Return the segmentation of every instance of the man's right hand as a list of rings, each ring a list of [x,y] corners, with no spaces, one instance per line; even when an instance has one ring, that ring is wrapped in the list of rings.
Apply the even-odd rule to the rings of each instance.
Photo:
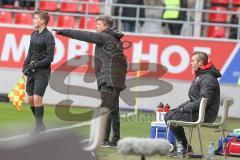
[[[24,70],[23,69],[23,74],[26,76],[28,76],[30,71],[28,67]]]

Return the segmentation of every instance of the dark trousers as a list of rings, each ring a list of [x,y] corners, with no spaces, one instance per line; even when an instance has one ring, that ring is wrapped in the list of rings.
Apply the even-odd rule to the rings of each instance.
[[[127,32],[135,32],[135,28],[136,24],[135,26],[135,21],[123,21],[122,24],[123,22],[124,31]]]
[[[115,108],[109,115],[107,122],[106,129],[106,133],[104,139],[104,141],[109,141],[109,138],[111,130],[111,128],[113,132],[112,141],[112,142],[117,143],[120,138],[120,121],[119,106],[116,106],[116,110]]]
[[[27,8],[30,7],[34,7],[35,5],[35,1],[24,0],[20,0],[19,4],[21,8],[22,6],[22,8],[27,7]]]
[[[105,107],[107,108],[111,111],[108,117],[105,134],[104,141],[109,141],[109,138],[111,130],[112,128],[113,133],[112,142],[116,143],[120,138],[120,124],[119,105],[119,96],[120,90],[116,88],[110,86],[102,85],[100,88],[101,96],[102,104],[101,102],[101,107]]]
[[[181,33],[182,24],[170,23],[169,22],[168,27],[170,31],[171,35],[180,35]]]
[[[185,121],[192,122],[197,120],[195,119],[199,118],[195,116],[197,115],[190,112],[183,112],[179,109],[181,108],[177,108],[175,109],[174,109],[167,113],[164,118],[166,123],[168,122],[166,121],[172,120]],[[182,144],[185,149],[187,148],[188,142],[186,137],[185,134],[183,127],[179,126],[170,126],[170,130],[174,133],[174,135],[178,142],[181,141],[182,141]]]
[[[14,5],[15,0],[0,0],[4,2],[0,2],[4,5]]]

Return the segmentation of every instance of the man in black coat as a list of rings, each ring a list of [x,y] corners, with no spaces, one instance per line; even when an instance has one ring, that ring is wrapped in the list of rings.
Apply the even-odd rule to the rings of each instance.
[[[69,30],[71,29],[56,30],[56,33],[64,36],[83,41],[96,44],[95,49],[95,53],[94,57],[95,63],[95,70],[98,87],[99,92],[100,91],[102,100],[101,107],[106,107],[112,111],[109,116],[107,124],[105,137],[104,142],[104,146],[109,146],[109,144],[113,146],[117,146],[117,143],[120,138],[120,126],[119,103],[119,95],[121,91],[125,89],[125,82],[127,70],[127,62],[125,57],[123,53],[123,48],[122,44],[121,39],[124,35],[116,30],[113,26],[113,22],[112,17],[107,15],[103,15],[96,18],[96,32],[92,32],[80,30]],[[109,143],[109,137],[111,129],[112,125],[113,133],[112,141],[113,142]]]
[[[214,122],[217,117],[219,108],[220,100],[220,89],[219,84],[217,78],[221,77],[221,73],[216,69],[212,63],[208,61],[208,55],[203,52],[195,52],[192,57],[191,64],[193,70],[195,74],[195,78],[192,83],[189,90],[188,95],[190,99],[184,103],[178,106],[178,108],[172,110],[165,115],[165,121],[172,120],[176,120],[187,121],[192,122],[198,120],[198,115],[200,103],[202,97],[208,98],[207,104],[206,106],[205,117],[204,121],[209,123]],[[184,131],[183,127],[179,126],[170,126],[170,128],[174,133],[177,140],[182,142],[184,149],[183,153],[192,152],[192,147],[188,143]],[[188,151],[186,150],[188,145]]]

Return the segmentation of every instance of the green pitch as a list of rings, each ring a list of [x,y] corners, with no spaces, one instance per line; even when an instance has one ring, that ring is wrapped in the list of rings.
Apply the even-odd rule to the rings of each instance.
[[[34,126],[34,119],[32,114],[30,110],[27,105],[22,106],[23,112],[18,112],[11,103],[0,103],[0,124],[1,128],[0,133],[0,137],[6,137],[31,132]],[[133,116],[129,118],[121,118],[121,137],[150,137],[150,125],[151,121],[154,121],[155,113],[148,113],[140,112],[139,117]],[[46,106],[45,109],[44,121],[46,124],[48,129],[53,128],[68,126],[81,122],[75,121],[64,121],[58,118],[55,113],[55,106]],[[220,136],[220,132],[216,132],[212,129],[203,128],[202,130],[203,138],[204,152],[207,153],[208,147],[210,141],[215,141],[215,148],[217,145],[217,141]],[[108,148],[100,148],[98,153],[101,160],[121,160],[125,158],[122,155],[118,154],[116,149]],[[232,131],[235,128],[239,128],[240,119],[229,119],[227,122],[227,128]],[[198,137],[194,129],[192,144],[194,151],[199,153],[199,144]],[[89,131],[88,127],[83,127],[79,128],[70,129],[80,133],[83,137],[88,136]],[[71,111],[74,114],[82,113],[90,109],[82,108],[72,108]],[[157,160],[161,159],[166,160],[173,159],[175,158],[155,156],[147,158],[149,160]],[[137,156],[126,156],[125,159],[128,160],[138,160],[141,158]],[[217,157],[218,160],[223,159],[223,157]],[[231,157],[232,158],[227,158],[233,160],[238,158]],[[125,111],[121,113],[125,116]]]

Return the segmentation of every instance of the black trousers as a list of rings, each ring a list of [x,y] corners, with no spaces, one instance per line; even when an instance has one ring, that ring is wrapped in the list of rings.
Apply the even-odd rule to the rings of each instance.
[[[171,35],[180,35],[181,33],[182,24],[170,23],[168,23],[168,25]]]
[[[19,3],[20,7],[24,7],[22,8],[27,7],[34,7],[35,5],[35,1],[24,0],[20,0]]]
[[[197,113],[187,112],[182,112],[180,108],[176,108],[167,113],[164,118],[166,123],[167,123],[167,121],[171,120],[186,121],[191,122],[196,121],[198,117],[195,115],[199,115]],[[174,133],[174,135],[178,142],[181,141],[182,141],[182,144],[185,149],[187,148],[188,143],[187,139],[185,135],[184,128],[180,126],[170,126],[170,130]]]
[[[101,102],[101,107],[105,107],[109,109],[111,111],[108,117],[105,134],[104,141],[105,141],[109,142],[109,138],[111,130],[112,128],[113,133],[112,142],[115,143],[120,139],[120,123],[119,104],[119,97],[120,89],[109,86],[103,85],[100,88],[101,96],[102,104]]]

